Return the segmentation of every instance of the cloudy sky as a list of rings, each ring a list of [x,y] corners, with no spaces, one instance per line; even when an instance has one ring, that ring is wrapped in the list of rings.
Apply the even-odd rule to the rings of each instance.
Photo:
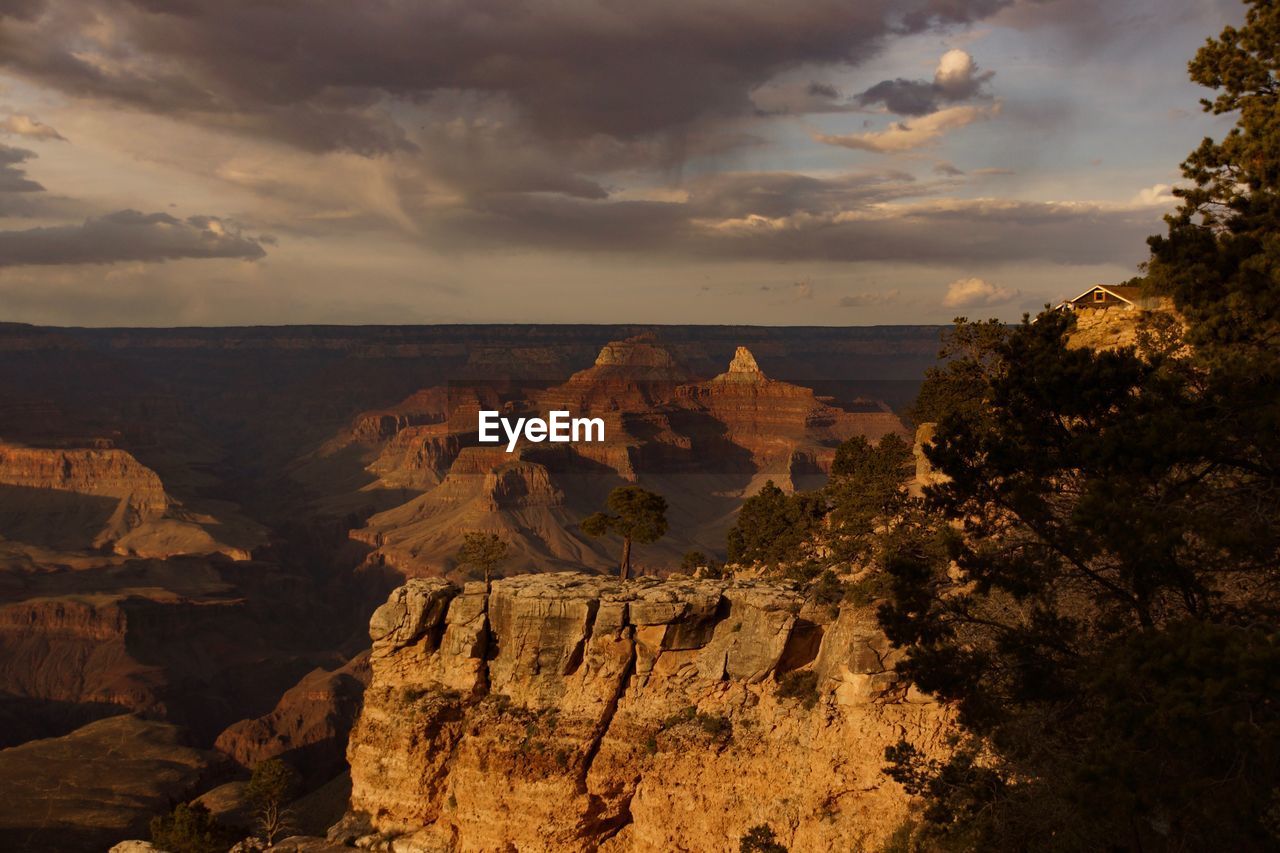
[[[957,315],[1012,317],[1100,281],[1123,281],[1144,257],[1144,236],[1159,230],[1183,155],[1225,123],[1201,114],[1184,66],[1204,38],[1243,17],[1237,0],[793,0],[414,0],[0,0],[0,320],[72,325],[478,322],[668,322],[849,325],[944,322]]]

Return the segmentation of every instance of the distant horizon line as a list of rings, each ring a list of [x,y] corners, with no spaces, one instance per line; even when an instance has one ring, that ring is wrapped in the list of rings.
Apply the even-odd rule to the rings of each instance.
[[[155,325],[66,325],[0,320],[0,330],[7,328],[21,328],[80,331],[144,331],[245,329],[243,330],[305,328],[328,329],[390,329],[435,328],[536,327],[571,328],[624,328],[647,329],[678,328],[753,329],[874,329],[945,328],[953,323],[806,324],[722,323],[557,322],[509,322],[369,323],[298,323]]]

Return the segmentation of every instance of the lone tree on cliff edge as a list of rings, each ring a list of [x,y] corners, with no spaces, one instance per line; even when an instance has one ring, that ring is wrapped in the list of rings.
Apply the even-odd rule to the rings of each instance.
[[[485,584],[488,589],[493,571],[508,558],[508,545],[497,534],[480,532],[467,532],[464,537],[463,543],[455,556],[456,564],[460,567],[469,567],[481,570]]]
[[[624,580],[629,577],[632,542],[651,543],[665,535],[669,526],[666,519],[667,502],[662,496],[636,486],[626,486],[614,489],[607,498],[606,505],[610,513],[596,512],[582,522],[581,528],[584,533],[593,537],[616,534],[624,538],[620,562],[620,578]]]
[[[263,840],[269,845],[294,828],[292,810],[286,807],[297,791],[300,781],[297,772],[288,764],[276,757],[259,763],[253,770],[251,778],[245,790],[246,797],[253,806],[257,827]]]

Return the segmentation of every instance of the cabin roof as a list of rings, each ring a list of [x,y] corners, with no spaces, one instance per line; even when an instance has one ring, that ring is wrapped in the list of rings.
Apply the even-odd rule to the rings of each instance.
[[[1133,285],[1106,285],[1098,284],[1092,286],[1077,296],[1067,301],[1074,303],[1093,293],[1098,290],[1102,290],[1131,305],[1136,305],[1141,296],[1141,288]]]

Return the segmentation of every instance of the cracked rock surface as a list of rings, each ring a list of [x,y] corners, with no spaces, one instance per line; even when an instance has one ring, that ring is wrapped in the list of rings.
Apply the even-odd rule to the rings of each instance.
[[[948,726],[946,711],[900,682],[892,672],[895,656],[867,608],[814,609],[786,584],[760,580],[618,580],[575,573],[524,575],[460,588],[441,579],[412,579],[371,617],[373,677],[349,745],[353,814],[375,830],[362,844],[395,851],[586,850],[619,851],[736,851],[739,837],[755,824],[768,823],[791,850],[844,849],[855,838],[874,848],[907,816],[906,793],[881,773],[884,748],[907,733],[913,740],[939,744]]]

